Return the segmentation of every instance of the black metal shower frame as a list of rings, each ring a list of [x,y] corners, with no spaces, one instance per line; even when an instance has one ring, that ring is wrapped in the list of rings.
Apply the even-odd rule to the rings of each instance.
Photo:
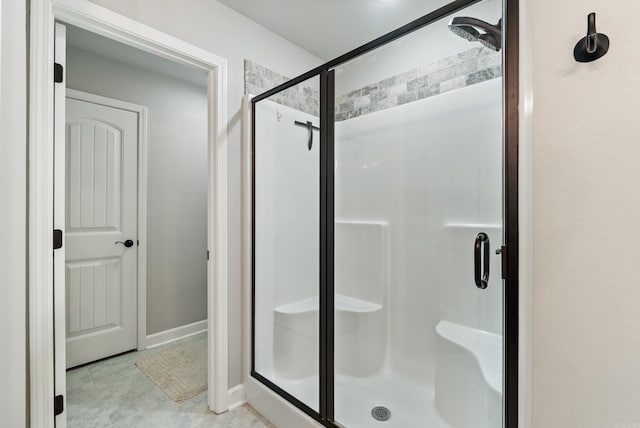
[[[334,418],[334,207],[334,105],[335,97],[333,68],[483,0],[456,0],[403,26],[257,96],[251,99],[252,141],[252,196],[252,243],[251,276],[252,280],[251,349],[251,375],[299,409],[326,427],[339,427]],[[255,103],[316,76],[320,78],[320,291],[320,336],[319,374],[320,406],[317,412],[277,385],[255,371],[255,162]],[[504,352],[503,371],[503,428],[518,428],[519,312],[519,214],[518,210],[519,78],[519,0],[503,0],[503,89],[504,217],[503,258],[504,293],[503,348]]]

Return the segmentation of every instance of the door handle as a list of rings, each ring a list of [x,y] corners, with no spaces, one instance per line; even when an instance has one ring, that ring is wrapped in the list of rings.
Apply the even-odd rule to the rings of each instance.
[[[482,232],[477,235],[475,240],[474,251],[474,277],[476,286],[481,289],[487,289],[490,272],[489,268],[490,264],[490,241],[488,235]]]
[[[122,241],[115,241],[115,244],[122,244],[126,247],[128,248],[133,246],[134,244],[133,240],[129,239],[128,240]]]

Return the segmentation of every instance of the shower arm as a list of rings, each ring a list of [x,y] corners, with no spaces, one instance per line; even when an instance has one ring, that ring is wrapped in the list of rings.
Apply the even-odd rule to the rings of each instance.
[[[313,125],[311,121],[304,122],[296,121],[293,123],[297,126],[299,126],[307,128],[308,132],[308,148],[309,152],[312,148],[313,142],[313,130],[319,130],[319,127]]]

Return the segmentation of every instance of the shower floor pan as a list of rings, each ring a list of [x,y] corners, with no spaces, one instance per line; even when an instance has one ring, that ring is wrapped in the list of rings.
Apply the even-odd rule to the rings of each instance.
[[[335,380],[335,415],[338,422],[349,428],[389,427],[400,428],[482,428],[501,426],[502,410],[502,336],[442,320],[436,327],[437,335],[436,374],[434,383],[420,382],[384,370],[370,376],[353,376],[338,374]],[[284,377],[271,377],[272,381],[286,390],[294,396],[315,409],[318,405],[318,377],[309,377],[294,381]],[[375,420],[371,409],[382,407],[390,410],[390,419],[383,421]],[[384,416],[387,410],[382,409]]]
[[[411,380],[394,377],[390,375],[380,375],[366,378],[338,375],[335,382],[335,414],[338,422],[348,428],[453,428],[442,419],[434,405],[434,388],[432,384],[419,383]],[[318,403],[318,378],[314,377],[298,381],[294,381],[272,378],[271,380],[305,403]],[[389,409],[391,416],[387,421],[378,421],[372,416],[371,411],[375,406],[383,406]]]

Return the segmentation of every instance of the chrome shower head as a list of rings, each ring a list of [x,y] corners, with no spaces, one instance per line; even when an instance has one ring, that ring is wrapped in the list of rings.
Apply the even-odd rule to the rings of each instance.
[[[493,25],[473,17],[454,17],[449,25],[450,30],[455,34],[469,41],[479,41],[485,46],[498,52],[501,48],[502,28],[501,18],[496,25]],[[483,32],[478,31],[478,29],[482,30]]]

